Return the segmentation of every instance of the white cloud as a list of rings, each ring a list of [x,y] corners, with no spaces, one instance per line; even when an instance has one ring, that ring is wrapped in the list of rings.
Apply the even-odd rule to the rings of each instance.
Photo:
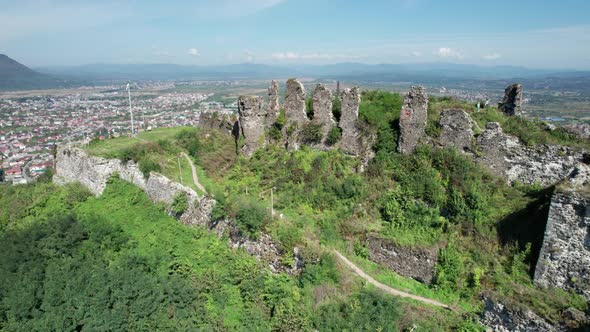
[[[245,50],[244,53],[245,57],[247,62],[252,62],[254,59],[254,53],[248,50]]]
[[[491,53],[493,54],[484,55],[482,58],[485,60],[496,60],[501,58],[501,55],[497,53]]]
[[[196,56],[194,57],[200,56],[200,51],[196,48],[191,48],[188,50],[188,54],[192,56]]]
[[[459,59],[463,58],[462,54],[459,52],[451,48],[447,47],[441,47],[434,53],[438,56],[444,58],[452,58]]]
[[[271,55],[271,58],[277,60],[293,60],[298,59],[300,58],[299,54],[298,54],[294,52],[276,52]]]
[[[422,55],[422,53],[418,51],[413,51],[411,54],[411,56],[416,57],[421,57]]]
[[[361,56],[336,53],[298,53],[289,51],[287,52],[276,52],[271,54],[270,59],[275,60],[283,61],[298,60],[327,60],[348,60],[357,59]]]

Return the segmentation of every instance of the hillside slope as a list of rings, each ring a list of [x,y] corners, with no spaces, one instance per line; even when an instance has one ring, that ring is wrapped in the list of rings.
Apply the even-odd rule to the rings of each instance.
[[[0,90],[17,90],[40,89],[54,88],[64,86],[65,82],[50,76],[45,75],[37,72],[18,62],[4,54],[0,54]]]

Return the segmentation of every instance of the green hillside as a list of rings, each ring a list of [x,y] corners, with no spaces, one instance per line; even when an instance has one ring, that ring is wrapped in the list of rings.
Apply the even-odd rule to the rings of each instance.
[[[121,330],[360,331],[439,330],[479,331],[484,329],[476,321],[482,309],[482,296],[531,310],[551,322],[563,322],[562,312],[567,308],[588,309],[582,297],[557,289],[540,290],[533,285],[532,274],[544,231],[551,188],[511,186],[455,151],[421,146],[414,155],[404,156],[396,152],[401,95],[382,92],[364,93],[359,118],[377,134],[376,156],[365,173],[357,173],[360,161],[336,151],[318,151],[305,146],[293,153],[272,145],[256,152],[250,159],[235,156],[237,147],[229,133],[188,128],[172,128],[143,133],[136,138],[121,138],[92,142],[87,149],[90,154],[138,162],[143,172],[158,171],[173,179],[191,179],[188,162],[178,171],[178,154],[185,151],[198,166],[199,180],[218,202],[212,218],[232,220],[244,234],[254,239],[265,231],[286,251],[285,262],[290,262],[294,246],[300,248],[305,265],[300,277],[271,273],[265,265],[242,251],[229,249],[226,241],[201,228],[189,228],[167,215],[163,206],[150,203],[144,193],[130,184],[113,177],[102,196],[95,199],[77,184],[59,187],[44,182],[20,187],[0,187],[0,253],[0,308],[0,330]],[[440,250],[432,286],[399,275],[368,260],[367,239],[373,235],[404,245]],[[578,145],[570,136],[549,134],[537,123],[515,122],[489,109],[473,115],[481,125],[492,118],[504,123],[507,129],[530,144],[550,141]],[[335,247],[380,283],[448,304],[454,310],[450,311],[385,294],[354,275],[331,254]],[[457,107],[472,111],[474,106],[453,100],[432,98],[429,111],[428,135],[437,136],[437,117],[442,109]],[[276,215],[271,217],[270,188]]]

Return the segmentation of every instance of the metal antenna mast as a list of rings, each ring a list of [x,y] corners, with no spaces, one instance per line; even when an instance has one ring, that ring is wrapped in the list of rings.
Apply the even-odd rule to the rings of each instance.
[[[129,105],[129,109],[131,120],[131,135],[133,136],[135,135],[134,124],[133,113],[131,104],[130,85],[128,82],[126,88],[128,93]]]

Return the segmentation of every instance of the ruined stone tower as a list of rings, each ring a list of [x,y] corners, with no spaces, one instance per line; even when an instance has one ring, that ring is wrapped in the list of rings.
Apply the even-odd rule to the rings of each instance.
[[[413,153],[420,141],[424,138],[427,121],[428,97],[424,87],[420,86],[413,86],[405,96],[401,110],[399,123],[400,129],[400,135],[398,143],[398,152],[405,154]]]
[[[507,115],[514,116],[518,116],[522,114],[521,106],[522,100],[522,85],[516,83],[510,85],[505,89],[505,93],[503,101],[497,106],[499,110]]]
[[[245,141],[241,151],[244,156],[249,157],[259,148],[264,145],[265,121],[265,113],[262,108],[262,102],[260,97],[256,96],[240,96],[238,100],[238,108],[240,131]]]
[[[332,93],[328,88],[321,84],[318,84],[314,90],[313,99],[313,121],[314,123],[322,125],[322,141],[323,143],[328,133],[332,127],[336,125],[336,124],[333,118],[332,109],[332,102],[333,98]]]

